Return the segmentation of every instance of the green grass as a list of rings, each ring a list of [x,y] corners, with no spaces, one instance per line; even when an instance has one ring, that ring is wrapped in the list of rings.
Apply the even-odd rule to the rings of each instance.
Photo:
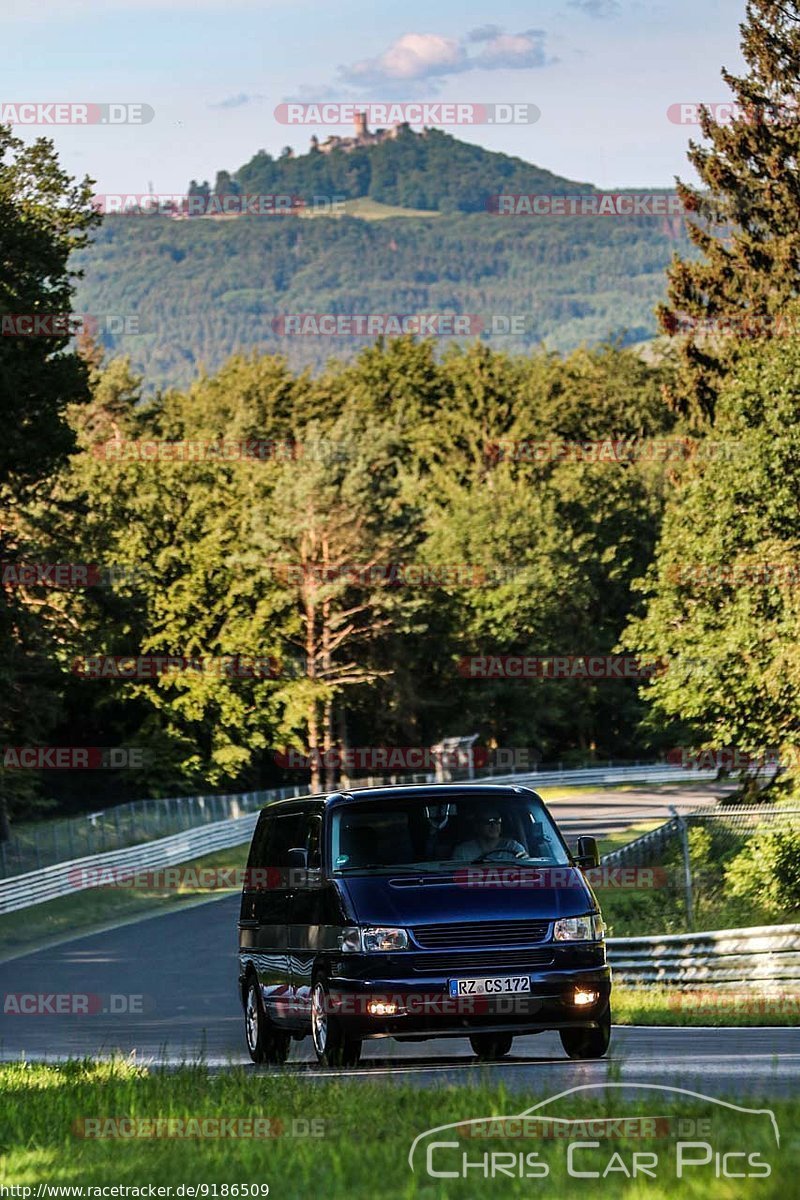
[[[485,1178],[473,1169],[467,1179],[433,1178],[426,1172],[424,1146],[416,1152],[414,1174],[407,1161],[413,1140],[423,1132],[450,1123],[517,1114],[563,1088],[555,1085],[537,1093],[508,1095],[487,1076],[484,1085],[419,1089],[402,1084],[304,1078],[289,1074],[268,1077],[238,1068],[211,1075],[203,1067],[153,1073],[126,1063],[73,1062],[59,1066],[0,1066],[0,1088],[4,1101],[4,1120],[0,1132],[0,1184],[34,1187],[38,1184],[129,1185],[268,1184],[272,1198],[316,1196],[338,1200],[402,1197],[550,1196],[584,1200],[587,1195],[733,1200],[756,1190],[759,1197],[786,1197],[798,1170],[797,1102],[730,1099],[735,1105],[773,1111],[781,1137],[779,1149],[769,1115],[742,1113],[687,1096],[609,1091],[606,1095],[568,1096],[545,1107],[541,1112],[569,1119],[633,1116],[662,1117],[656,1137],[602,1137],[598,1150],[581,1149],[575,1167],[602,1170],[615,1153],[630,1166],[634,1151],[656,1153],[656,1178],[627,1180],[618,1168],[606,1177],[588,1181],[567,1175],[565,1138],[476,1137],[448,1129],[438,1139],[459,1142],[458,1150],[440,1150],[434,1164],[449,1170],[466,1153],[470,1162],[482,1162],[485,1153],[537,1154],[548,1170],[547,1178]],[[257,1138],[85,1138],[78,1135],[87,1119],[118,1118],[260,1118],[276,1136]],[[709,1122],[704,1138],[718,1151],[745,1149],[771,1165],[770,1177],[751,1181],[716,1179],[714,1165],[691,1168],[676,1181],[677,1140],[689,1132],[679,1121]]]
[[[665,823],[660,817],[649,821],[639,822],[629,826],[623,830],[615,831],[602,838],[598,839],[598,849],[601,857],[618,849],[646,833]]]
[[[178,908],[188,903],[239,889],[231,888],[211,892],[191,885],[191,881],[176,888],[155,887],[135,888],[93,888],[4,915],[0,924],[0,960],[58,939],[90,933],[113,923]],[[249,847],[244,844],[209,854],[180,865],[182,869],[235,869],[244,867]]]
[[[743,992],[708,989],[696,992],[671,990],[659,987],[636,988],[614,985],[612,1000],[613,1020],[615,1024],[635,1026],[727,1027],[771,1026],[792,1027],[800,1024],[800,992],[788,992],[772,997],[758,997]]]
[[[366,220],[380,220],[399,217],[438,217],[443,214],[434,210],[409,209],[376,201],[368,197],[361,197],[347,200],[331,212],[327,212],[321,207],[318,212],[311,209],[301,214],[302,219],[314,219],[321,216],[338,217],[344,215],[360,218]]]

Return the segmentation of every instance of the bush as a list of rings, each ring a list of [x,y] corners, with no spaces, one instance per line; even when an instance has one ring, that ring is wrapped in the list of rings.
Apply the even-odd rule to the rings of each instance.
[[[725,872],[726,884],[732,895],[753,900],[770,913],[792,913],[800,908],[800,830],[782,830],[755,837],[729,864]]]

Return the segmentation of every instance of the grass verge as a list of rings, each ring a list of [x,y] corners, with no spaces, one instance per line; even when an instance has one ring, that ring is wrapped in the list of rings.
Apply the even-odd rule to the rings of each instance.
[[[102,887],[89,889],[4,915],[0,927],[0,960],[33,949],[57,939],[87,934],[116,922],[178,908],[192,902],[231,892],[240,888],[222,888],[212,892],[190,879],[192,870],[234,871],[245,866],[248,850],[248,845],[241,845],[209,854],[179,865],[185,879],[176,887]]]
[[[120,1062],[98,1064],[86,1061],[53,1066],[0,1066],[5,1117],[0,1135],[0,1184],[36,1189],[38,1184],[89,1186],[160,1186],[199,1188],[194,1196],[258,1196],[301,1197],[318,1194],[336,1200],[382,1197],[556,1196],[586,1200],[586,1180],[574,1172],[592,1170],[591,1195],[729,1199],[757,1192],[759,1197],[785,1197],[798,1170],[797,1102],[787,1100],[760,1102],[731,1097],[731,1103],[761,1112],[742,1112],[690,1096],[613,1090],[564,1097],[539,1109],[535,1122],[525,1125],[463,1124],[480,1119],[515,1116],[549,1094],[510,1097],[497,1085],[424,1089],[349,1080],[328,1081],[259,1074],[239,1068],[213,1075],[200,1066],[162,1074]],[[216,1136],[218,1119],[251,1121],[249,1136]],[[744,1150],[752,1157],[731,1160],[740,1178],[722,1178],[715,1155]],[[678,1145],[700,1129],[711,1152],[681,1149]],[[633,1154],[647,1154],[650,1176],[632,1178]],[[408,1153],[420,1133],[460,1122],[417,1144],[411,1169]],[[604,1120],[601,1133],[581,1125],[566,1127],[564,1121]],[[578,1145],[569,1171],[568,1145],[576,1140]],[[676,1178],[679,1154],[684,1160],[681,1179]],[[540,1120],[542,1116],[561,1117],[561,1123]],[[464,1177],[463,1157],[473,1164]],[[619,1126],[624,1116],[634,1125]]]
[[[770,996],[761,996],[745,991],[707,989],[683,992],[659,987],[633,988],[614,985],[612,1000],[613,1020],[615,1024],[635,1026],[718,1027],[779,1026],[790,1027],[800,1024],[800,994],[787,992]]]

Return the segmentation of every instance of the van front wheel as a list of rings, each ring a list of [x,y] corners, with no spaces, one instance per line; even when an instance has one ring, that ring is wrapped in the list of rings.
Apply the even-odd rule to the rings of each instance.
[[[362,1040],[346,1036],[338,1019],[331,1014],[331,1006],[328,991],[319,980],[314,986],[311,999],[311,1012],[312,1034],[315,1051],[320,1065],[330,1067],[355,1067],[359,1062],[362,1046]]]
[[[469,1040],[474,1053],[480,1061],[495,1061],[505,1056],[510,1051],[514,1037],[509,1034],[487,1033],[480,1033],[471,1036]]]
[[[290,1043],[290,1035],[274,1027],[265,1013],[259,985],[255,977],[251,976],[248,980],[245,998],[245,1030],[248,1049],[253,1063],[282,1065],[288,1057]]]
[[[610,1008],[605,1014],[601,1020],[598,1028],[584,1028],[562,1029],[560,1035],[563,1048],[569,1057],[573,1059],[591,1059],[604,1057],[610,1044],[611,1022]]]

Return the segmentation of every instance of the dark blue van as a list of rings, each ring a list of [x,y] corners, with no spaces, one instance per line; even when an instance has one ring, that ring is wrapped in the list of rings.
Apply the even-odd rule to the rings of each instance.
[[[373,788],[274,802],[261,812],[250,850],[239,919],[239,981],[249,1053],[255,1062],[285,1062],[291,1041],[311,1034],[319,1061],[324,1065],[355,1066],[365,1038],[419,1039],[467,1036],[478,1059],[497,1059],[508,1053],[514,1036],[558,1029],[566,1054],[577,1059],[602,1057],[609,1045],[611,979],[599,906],[581,871],[598,865],[595,839],[579,838],[577,856],[572,855],[542,799],[532,789],[513,785],[451,784]]]

